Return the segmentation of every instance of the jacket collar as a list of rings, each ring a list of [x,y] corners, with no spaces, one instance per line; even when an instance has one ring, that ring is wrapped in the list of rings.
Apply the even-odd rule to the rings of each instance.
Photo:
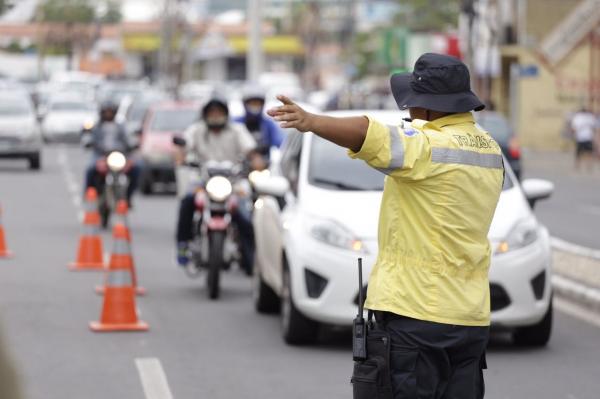
[[[415,120],[412,123],[414,127],[422,129],[428,129],[441,130],[442,127],[466,123],[475,123],[473,115],[470,111],[465,113],[459,113],[445,116],[437,119],[433,121]]]

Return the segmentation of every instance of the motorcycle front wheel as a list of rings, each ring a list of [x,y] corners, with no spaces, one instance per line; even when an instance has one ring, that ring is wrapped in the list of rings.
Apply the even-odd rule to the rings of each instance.
[[[214,231],[209,233],[208,237],[209,241],[209,255],[207,279],[207,286],[210,299],[217,299],[220,292],[220,272],[224,263],[223,253],[224,255],[225,232],[217,231],[219,232]]]

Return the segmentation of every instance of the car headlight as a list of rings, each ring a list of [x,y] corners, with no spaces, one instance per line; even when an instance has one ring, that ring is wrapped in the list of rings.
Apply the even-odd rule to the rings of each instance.
[[[108,155],[107,160],[107,164],[111,171],[115,172],[115,173],[119,172],[123,170],[126,164],[126,158],[122,153],[117,151],[113,151]]]
[[[358,239],[354,233],[344,226],[339,223],[332,220],[320,220],[318,221],[314,221],[309,227],[309,233],[314,239],[328,245],[360,253],[368,253],[368,252],[362,240]]]
[[[529,218],[518,221],[504,240],[499,243],[495,251],[496,254],[506,253],[518,249],[523,248],[535,242],[538,238],[538,225],[534,218]]]
[[[206,185],[206,190],[210,198],[214,201],[221,202],[231,195],[232,191],[232,185],[230,181],[226,178],[222,176],[215,176],[210,179]]]

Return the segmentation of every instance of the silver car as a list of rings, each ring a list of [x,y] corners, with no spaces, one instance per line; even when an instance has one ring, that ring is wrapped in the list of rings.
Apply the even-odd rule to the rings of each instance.
[[[24,158],[29,160],[30,169],[38,170],[41,166],[41,156],[42,138],[36,115],[31,99],[26,91],[14,90],[2,90],[0,93],[0,158]]]

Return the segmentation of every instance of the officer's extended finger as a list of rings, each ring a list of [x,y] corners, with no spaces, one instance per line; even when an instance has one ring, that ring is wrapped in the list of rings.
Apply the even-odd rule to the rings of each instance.
[[[278,121],[289,121],[298,120],[299,118],[297,114],[295,113],[281,113],[281,114],[276,115],[274,119]]]
[[[282,95],[278,95],[277,98],[280,101],[285,105],[292,105],[295,103],[287,97],[288,96]]]

